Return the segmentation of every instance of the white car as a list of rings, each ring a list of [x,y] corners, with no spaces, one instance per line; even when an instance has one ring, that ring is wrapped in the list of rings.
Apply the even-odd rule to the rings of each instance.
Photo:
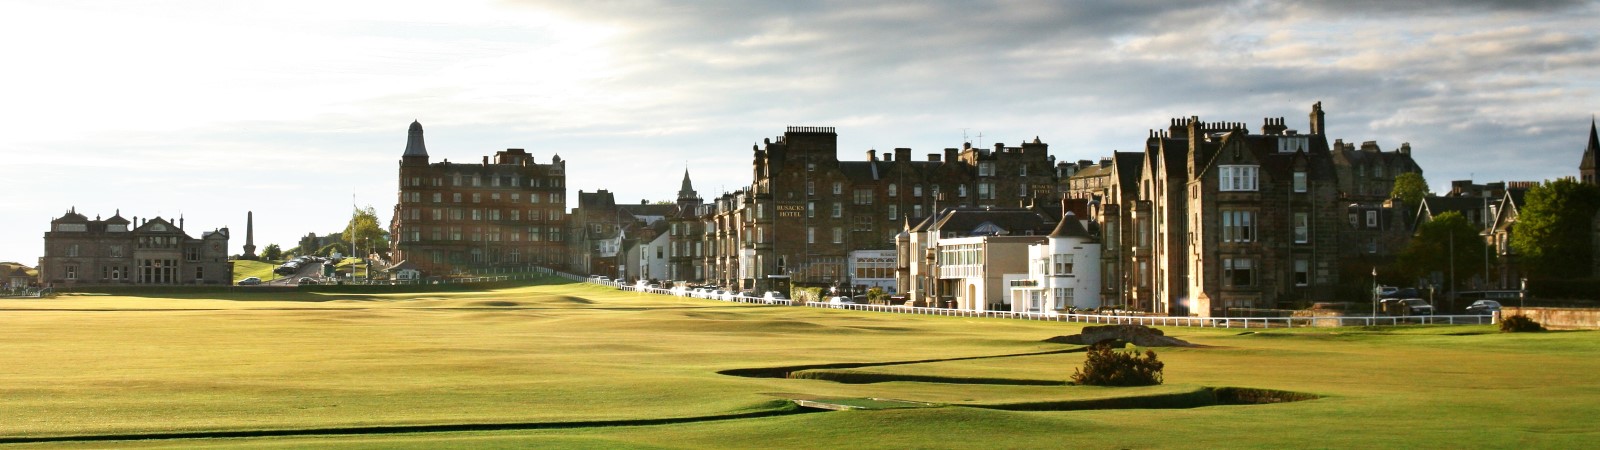
[[[260,278],[256,277],[248,277],[238,281],[240,282],[236,283],[241,286],[248,286],[259,285],[263,282]]]

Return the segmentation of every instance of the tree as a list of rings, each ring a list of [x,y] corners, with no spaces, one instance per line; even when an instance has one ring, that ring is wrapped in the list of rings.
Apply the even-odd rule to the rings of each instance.
[[[1454,280],[1465,280],[1484,272],[1482,255],[1486,254],[1487,246],[1477,230],[1458,212],[1452,211],[1440,214],[1429,221],[1418,225],[1418,231],[1398,257],[1399,268],[1415,277],[1424,277],[1436,272],[1443,276],[1447,287],[1452,281],[1450,264],[1454,263]],[[1455,286],[1449,286],[1446,290],[1453,290]]]
[[[1413,206],[1420,205],[1422,199],[1429,193],[1429,189],[1426,180],[1420,173],[1414,172],[1406,172],[1399,175],[1395,178],[1394,185],[1389,197],[1400,199],[1408,206]]]
[[[315,255],[329,257],[331,257],[335,252],[345,257],[349,257],[351,256],[348,250],[348,243],[340,241],[342,242],[335,242],[325,246],[315,252]]]
[[[1156,352],[1148,349],[1142,358],[1137,352],[1116,352],[1111,346],[1104,343],[1098,343],[1088,347],[1086,360],[1082,369],[1076,369],[1071,377],[1073,383],[1081,385],[1116,386],[1142,386],[1162,384],[1164,364],[1157,359]]]
[[[353,217],[343,232],[342,237],[346,239],[353,237],[358,248],[363,250],[378,249],[385,249],[389,247],[387,240],[388,234],[380,225],[375,211],[370,205],[363,209],[359,208],[355,209]]]
[[[1514,253],[1518,255],[1526,273],[1555,278],[1574,278],[1588,276],[1593,258],[1591,243],[1591,222],[1600,205],[1600,187],[1583,183],[1567,178],[1548,182],[1534,187],[1527,192],[1512,233],[1510,245]]]
[[[266,260],[278,260],[282,258],[283,252],[278,244],[268,244],[263,250],[261,257]]]

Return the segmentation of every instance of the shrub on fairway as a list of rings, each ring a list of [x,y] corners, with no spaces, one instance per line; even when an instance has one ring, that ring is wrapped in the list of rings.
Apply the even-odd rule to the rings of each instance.
[[[1083,385],[1114,386],[1138,386],[1157,385],[1162,383],[1162,372],[1164,364],[1157,360],[1154,350],[1147,350],[1142,357],[1136,352],[1116,352],[1110,345],[1096,344],[1089,347],[1087,359],[1082,369],[1076,369],[1072,377],[1073,383]]]
[[[1546,330],[1539,323],[1524,315],[1514,315],[1503,319],[1500,324],[1500,328],[1501,332],[1537,332]]]

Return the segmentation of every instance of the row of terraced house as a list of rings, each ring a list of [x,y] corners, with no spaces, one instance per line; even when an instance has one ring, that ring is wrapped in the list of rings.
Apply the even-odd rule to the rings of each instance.
[[[1019,146],[947,148],[918,159],[908,147],[887,152],[867,151],[864,160],[840,160],[834,127],[794,127],[751,148],[751,184],[703,202],[696,196],[686,173],[675,205],[617,204],[608,192],[582,193],[572,215],[575,242],[570,259],[576,269],[618,278],[690,281],[755,292],[787,284],[854,291],[877,286],[912,304],[978,310],[1046,311],[1106,307],[1174,314],[1211,315],[1228,308],[1272,308],[1333,299],[1362,280],[1373,265],[1391,259],[1409,238],[1417,205],[1402,205],[1388,198],[1397,175],[1420,171],[1406,143],[1386,152],[1370,141],[1359,146],[1328,138],[1321,104],[1313,105],[1305,132],[1290,129],[1283,118],[1267,118],[1253,131],[1243,122],[1205,122],[1196,117],[1173,119],[1164,128],[1153,130],[1138,151],[1116,152],[1100,161],[1058,161],[1038,137]]]

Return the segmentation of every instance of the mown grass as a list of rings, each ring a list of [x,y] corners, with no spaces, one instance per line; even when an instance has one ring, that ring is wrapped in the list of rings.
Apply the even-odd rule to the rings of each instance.
[[[176,299],[91,296],[0,303],[6,329],[0,341],[0,438],[184,431],[320,428],[343,426],[625,420],[708,416],[762,410],[785,398],[887,398],[955,405],[943,408],[838,412],[654,426],[250,439],[119,441],[117,447],[674,447],[1176,447],[1205,448],[1362,447],[1579,447],[1600,438],[1589,422],[1600,415],[1600,390],[1595,389],[1600,341],[1592,331],[1501,335],[1488,326],[1261,331],[1166,328],[1166,334],[1210,347],[1156,349],[1166,368],[1167,385],[1139,388],[934,383],[901,381],[849,384],[822,380],[718,376],[720,370],[854,362],[912,361],[1072,349],[1042,339],[1076,332],[1078,325],[745,305],[618,292],[585,285],[551,285],[472,293],[342,295],[299,293],[284,298]],[[966,407],[1168,395],[1225,386],[1305,392],[1324,398],[1294,403],[1161,409],[1021,412]],[[1064,380],[1084,359],[1082,352],[837,369],[828,372],[980,379]]]
[[[235,283],[249,277],[256,277],[262,280],[270,280],[274,278],[273,270],[280,262],[261,260],[233,260],[233,275]]]

